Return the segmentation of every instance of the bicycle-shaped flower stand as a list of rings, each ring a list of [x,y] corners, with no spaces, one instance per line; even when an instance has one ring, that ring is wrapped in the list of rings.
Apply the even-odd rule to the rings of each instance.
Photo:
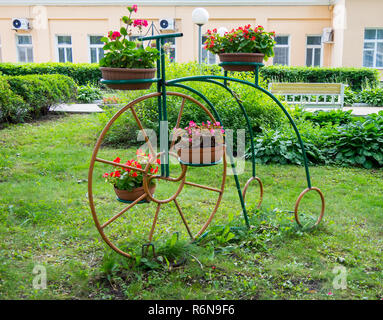
[[[148,242],[143,244],[142,249],[152,247],[154,253],[153,237],[161,208],[171,203],[175,205],[188,234],[192,240],[201,236],[210,224],[220,205],[224,191],[227,169],[226,155],[229,156],[239,200],[242,210],[246,227],[250,227],[245,201],[249,185],[254,181],[258,181],[260,192],[259,202],[256,206],[260,207],[263,199],[263,185],[261,179],[256,176],[254,141],[249,118],[243,105],[236,95],[228,86],[228,82],[235,82],[249,86],[266,94],[281,108],[293,127],[298,139],[301,148],[307,183],[307,187],[297,198],[294,209],[295,221],[301,226],[298,214],[299,205],[304,195],[310,191],[315,191],[319,194],[321,201],[321,210],[318,218],[313,227],[317,226],[321,221],[324,214],[325,206],[324,197],[320,189],[312,186],[308,166],[308,161],[302,139],[292,118],[278,99],[272,94],[260,86],[258,81],[259,69],[264,64],[251,62],[223,62],[219,65],[250,65],[254,67],[255,79],[254,83],[235,78],[229,77],[226,70],[223,76],[215,75],[194,76],[168,80],[166,79],[164,43],[164,38],[181,37],[181,33],[145,37],[140,40],[156,40],[156,45],[161,54],[157,64],[157,77],[153,79],[131,80],[101,80],[103,84],[157,83],[157,92],[146,94],[132,101],[117,112],[109,121],[101,133],[96,143],[91,159],[88,178],[88,195],[91,210],[95,224],[104,241],[117,252],[127,257],[132,257],[129,250],[120,248],[114,243],[118,240],[107,236],[105,230],[117,219],[129,210],[138,205],[144,205],[149,202],[156,204],[153,221],[151,225],[148,237]],[[220,163],[201,164],[187,163],[180,161],[177,154],[169,150],[168,128],[179,128],[186,103],[193,104],[204,112],[207,118],[214,122],[218,121],[223,125],[221,118],[214,106],[206,96],[184,83],[198,81],[216,85],[225,89],[236,101],[246,120],[252,152],[252,174],[242,189],[239,181],[235,163],[231,149],[224,153],[220,165],[222,170],[218,188],[207,185],[198,184],[187,179],[189,167],[198,166],[214,166]],[[128,205],[108,220],[101,223],[96,211],[95,200],[93,192],[93,174],[96,161],[102,163],[143,173],[143,185],[145,193],[133,201],[125,201]],[[149,172],[149,164],[142,168],[138,168],[114,162],[98,157],[99,150],[104,137],[115,121],[125,112],[130,112],[134,118],[143,135],[152,155],[161,159],[161,169],[159,175],[154,175]],[[193,233],[184,214],[178,199],[185,185],[199,189],[207,193],[217,194],[217,197],[213,204],[213,208],[205,221],[198,221],[198,231]],[[136,108],[140,103],[153,98],[157,101],[159,118],[159,132],[166,137],[160,142],[160,152],[156,153],[137,113]],[[169,197],[165,199],[157,198],[149,189],[150,182],[155,179],[176,185],[176,191]],[[167,102],[169,98],[181,100],[176,123],[172,126],[168,125]],[[178,176],[173,178],[170,174],[169,157],[177,159],[180,166]],[[192,97],[183,93],[167,91],[169,87],[182,88],[198,96],[203,103]]]

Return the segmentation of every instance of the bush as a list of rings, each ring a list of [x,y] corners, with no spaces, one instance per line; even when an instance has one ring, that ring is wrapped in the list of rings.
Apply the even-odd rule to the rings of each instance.
[[[253,132],[261,132],[261,127],[277,128],[284,120],[284,114],[274,102],[269,98],[252,88],[231,82],[230,87],[242,101],[245,109],[249,116]],[[213,84],[209,84],[200,82],[188,82],[189,85],[203,94],[211,101],[220,116],[224,126],[233,130],[242,129],[247,129],[245,118],[236,102],[226,90]],[[139,130],[128,111],[126,115],[122,116],[113,126],[104,141],[116,145],[131,145],[136,143],[136,130]],[[196,75],[207,74],[222,74],[221,68],[217,66],[209,66],[205,65],[201,66],[194,62],[185,64],[173,63],[167,65],[167,79]],[[158,133],[158,114],[157,99],[153,98],[142,103],[135,109],[145,128],[153,129]],[[185,127],[191,119],[198,123],[209,120],[204,112],[193,104],[186,102],[182,120],[180,126]],[[180,98],[170,97],[167,104],[169,124],[174,126],[176,122],[181,102]],[[126,102],[130,101],[148,92],[146,91],[130,91],[122,94]],[[99,117],[104,125],[116,110],[111,109]],[[198,101],[202,99],[184,90],[169,86],[168,91],[180,91],[195,97]],[[249,75],[238,75],[252,82],[255,80]],[[153,85],[150,91],[155,91],[156,87]]]
[[[76,87],[74,82],[70,77],[59,75],[28,75],[24,76],[8,76],[3,78],[7,82],[10,89],[18,98],[13,98],[20,103],[16,106],[12,101],[8,104],[4,102],[4,108],[8,109],[8,117],[3,117],[3,121],[12,122],[22,122],[26,120],[37,118],[48,113],[49,107],[57,103],[68,101],[72,99],[76,96]]]
[[[346,124],[353,121],[352,110],[346,111],[338,110],[334,110],[326,111],[318,110],[314,112],[309,112],[301,110],[298,116],[305,120],[308,120],[322,127],[330,124],[335,125],[341,125]]]
[[[379,74],[376,69],[366,68],[329,68],[307,67],[272,66],[268,66],[260,69],[260,74],[266,82],[294,82],[317,83],[341,83],[348,84],[352,90],[357,91],[362,90],[363,85],[369,84],[374,87],[379,84]]]
[[[85,86],[78,86],[77,89],[77,101],[85,103],[90,103],[96,100],[98,100],[102,98],[102,94],[99,88],[90,86],[91,85],[87,85]]]
[[[356,166],[362,166],[369,169],[373,167],[383,167],[383,113],[382,111],[377,114],[370,115],[363,121],[359,121],[338,127],[334,133],[328,137],[328,140],[326,144],[327,152],[327,157],[334,160],[335,163],[341,163]]]
[[[41,74],[58,74],[65,75],[70,77],[79,85],[86,85],[89,83],[96,85],[98,84],[101,77],[101,72],[98,64],[80,63],[76,64],[72,63],[56,63],[50,62],[48,63],[29,63],[25,64],[9,63],[0,63],[0,71],[5,75],[17,76],[18,75]]]
[[[28,107],[22,97],[21,97],[12,91],[5,77],[0,76],[0,124],[7,122],[11,123],[22,122],[27,118],[28,112]]]
[[[266,129],[259,137],[255,138],[255,152],[256,162],[268,164],[268,163],[291,164],[303,165],[303,158],[300,144],[293,128],[289,124],[277,129]],[[305,148],[309,163],[314,164],[322,164],[326,163],[326,156],[323,152],[323,147],[326,141],[326,136],[323,134],[324,130],[319,127],[319,126],[306,121],[301,121],[298,126]],[[246,158],[251,159],[251,149],[249,148],[246,152]],[[331,131],[333,129],[325,127],[326,129]]]
[[[316,124],[310,123],[304,120],[297,121],[297,125],[305,145],[307,155],[310,163],[315,164],[339,164],[353,166],[361,166],[369,169],[375,167],[383,167],[383,111],[378,114],[372,114],[361,120],[349,122],[343,125],[337,126],[328,125],[321,127]],[[299,164],[303,164],[301,149],[296,135],[291,126],[285,126],[277,130],[271,129],[265,130],[259,137],[255,139],[255,150],[257,161],[262,163]],[[252,155],[249,148],[246,153],[247,159]]]
[[[383,88],[379,88],[378,87],[374,88],[367,88],[357,94],[356,99],[359,102],[368,104],[374,106],[383,106]]]

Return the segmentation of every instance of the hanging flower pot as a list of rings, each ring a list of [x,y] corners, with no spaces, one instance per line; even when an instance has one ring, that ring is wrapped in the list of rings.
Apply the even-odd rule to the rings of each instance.
[[[115,164],[115,170],[103,174],[105,181],[113,185],[115,194],[117,195],[118,199],[126,201],[134,201],[146,193],[143,186],[143,168],[149,165],[149,171],[152,175],[158,173],[158,164],[160,164],[160,159],[154,159],[152,155],[143,153],[141,149],[138,149],[136,153],[136,159],[128,160],[124,165],[129,167],[129,168],[116,165],[121,163],[121,159],[118,157],[113,160]],[[149,185],[149,191],[151,195],[153,195],[156,187],[155,181],[151,181]],[[145,201],[150,201],[149,197],[145,197]]]
[[[104,67],[100,67],[101,73],[102,71],[102,76],[104,80],[132,80],[153,79],[155,76],[156,68],[145,69],[133,68],[120,68]],[[120,84],[106,84],[109,88],[113,89],[128,90],[140,90],[149,89],[153,83],[151,82],[138,83]]]
[[[209,164],[218,162],[222,159],[223,153],[223,145],[218,145],[214,147],[208,147],[186,148],[181,148],[178,150],[178,154],[181,161],[185,163],[196,164]]]
[[[129,191],[127,190],[123,190],[117,189],[115,186],[114,189],[115,193],[118,198],[125,201],[135,201],[145,193],[144,187],[143,186],[141,187],[135,188]],[[153,184],[149,186],[149,191],[152,196],[155,192],[156,186],[157,185]],[[149,202],[150,202],[150,198],[146,196],[145,200]]]
[[[129,16],[123,16],[122,20],[126,25],[126,27],[121,27],[119,31],[109,31],[107,36],[100,39],[106,44],[102,47],[105,52],[104,56],[100,61],[100,69],[104,80],[137,80],[137,82],[127,83],[105,83],[108,88],[126,90],[138,90],[149,89],[153,82],[140,82],[140,81],[154,78],[156,71],[154,67],[156,60],[159,59],[159,50],[150,46],[144,47],[142,42],[138,42],[130,41],[129,35],[136,32],[131,29],[138,28],[141,35],[142,33],[142,28],[148,26],[147,20],[139,19],[133,20],[131,17],[134,12],[137,12],[137,5],[128,7],[129,12]]]
[[[219,162],[222,158],[224,150],[224,130],[220,123],[207,121],[207,123],[202,122],[202,125],[197,125],[194,121],[190,121],[188,126],[183,129],[179,128],[174,130],[175,137],[180,140],[179,141],[176,146],[178,155],[181,162],[188,164],[211,164]]]
[[[204,48],[214,54],[219,55],[220,61],[226,63],[221,66],[227,71],[255,71],[255,65],[246,65],[245,63],[263,63],[263,60],[267,61],[269,58],[274,56],[275,32],[266,32],[262,26],[252,27],[250,24],[243,27],[237,28],[223,34],[218,33],[217,29],[209,30],[207,31],[208,35],[204,45]],[[235,64],[230,64],[232,62]]]
[[[221,62],[242,62],[247,63],[245,62],[258,63],[262,63],[264,59],[265,55],[260,53],[220,53],[219,56]],[[238,65],[232,64],[234,65],[227,64],[229,65],[222,65],[222,68],[226,71],[254,71],[255,67],[256,66],[250,65]]]

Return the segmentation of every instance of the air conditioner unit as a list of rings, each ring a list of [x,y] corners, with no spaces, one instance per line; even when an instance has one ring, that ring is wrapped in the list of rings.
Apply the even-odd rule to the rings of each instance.
[[[12,29],[15,30],[29,30],[30,28],[30,24],[28,19],[20,18],[13,18],[12,21]]]
[[[332,28],[325,28],[323,29],[322,38],[322,43],[332,43],[333,41],[333,39],[334,33]]]
[[[175,20],[173,19],[168,18],[164,19],[160,19],[159,23],[160,29],[161,30],[165,31],[166,30],[175,30]]]

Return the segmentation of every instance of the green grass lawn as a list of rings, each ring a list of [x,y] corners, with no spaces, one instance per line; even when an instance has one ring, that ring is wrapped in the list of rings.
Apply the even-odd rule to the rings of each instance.
[[[107,231],[113,241],[123,247],[130,243],[136,243],[133,253],[136,259],[130,260],[115,254],[102,240],[94,225],[87,200],[87,176],[90,157],[100,126],[96,115],[72,115],[26,124],[14,125],[0,131],[0,299],[7,299],[383,299],[382,227],[383,219],[383,171],[335,167],[314,167],[310,170],[314,186],[320,187],[326,197],[326,213],[320,227],[313,231],[301,230],[293,223],[291,211],[300,192],[306,187],[304,169],[297,166],[257,165],[257,175],[263,180],[265,191],[262,211],[255,210],[259,189],[254,185],[248,190],[247,200],[252,228],[248,232],[232,230],[233,239],[227,241],[231,232],[222,235],[225,225],[244,225],[233,176],[228,175],[223,200],[207,236],[199,244],[190,244],[184,240],[186,232],[173,204],[163,205],[160,212],[155,242],[162,264],[140,256],[140,246],[149,229],[156,207],[154,203],[135,207],[113,223]],[[186,185],[178,200],[192,229],[195,233],[213,208],[217,194]],[[112,167],[98,163],[95,170],[94,185],[97,213],[103,222],[125,206],[116,201],[110,185],[104,183],[101,174]],[[215,187],[219,186],[222,169],[222,165],[209,168],[188,168],[187,176],[190,181]],[[301,207],[307,217],[318,215],[320,205],[319,196],[310,193],[304,199]],[[46,289],[33,289],[33,270],[36,265],[46,266],[48,280]],[[117,155],[124,159],[133,154],[134,150],[103,148],[100,153],[101,157],[112,160]],[[176,185],[160,182],[155,196],[164,197],[174,192]],[[252,172],[249,162],[244,173],[239,176],[242,188]],[[339,276],[337,269],[343,272],[346,288],[337,288]],[[165,264],[167,259],[184,262],[174,266]],[[180,239],[175,244],[173,234],[180,230]],[[180,169],[175,163],[171,168],[173,173]]]

